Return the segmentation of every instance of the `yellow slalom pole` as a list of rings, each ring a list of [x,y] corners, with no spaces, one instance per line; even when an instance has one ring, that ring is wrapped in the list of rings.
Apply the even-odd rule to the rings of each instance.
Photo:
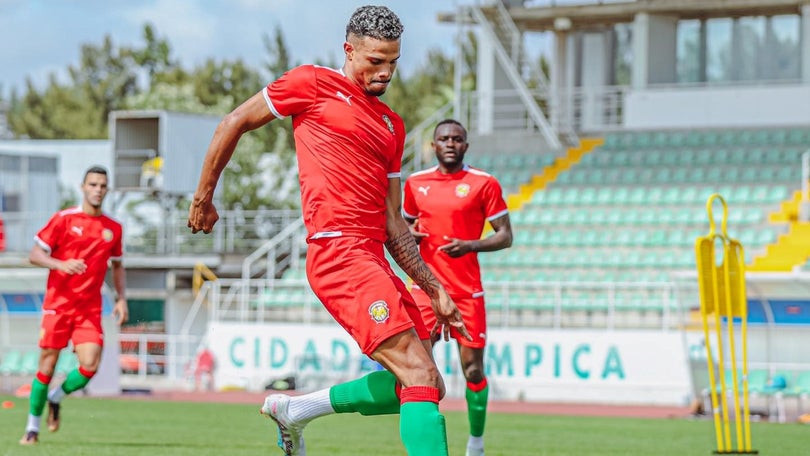
[[[703,330],[706,341],[707,363],[717,446],[716,454],[759,454],[751,449],[750,410],[748,395],[747,320],[747,305],[745,289],[745,277],[744,250],[741,244],[727,235],[728,206],[720,194],[712,194],[707,202],[710,229],[708,235],[697,238],[695,243]],[[721,230],[717,232],[713,211],[713,202],[719,200],[723,210]],[[737,346],[734,335],[735,317],[740,319],[741,365],[738,369]],[[736,446],[732,440],[728,395],[731,391],[734,395],[733,402]],[[722,242],[722,262],[718,264],[715,246],[717,242]],[[714,317],[714,344],[709,326],[709,317]],[[726,370],[726,349],[730,360],[730,374]],[[727,325],[726,335],[722,328],[724,317]],[[730,390],[726,380],[731,380]],[[725,348],[724,337],[728,338]]]
[[[716,235],[715,220],[710,216],[709,220],[710,230],[707,236],[697,238],[695,245],[698,270],[698,281],[701,304],[700,308],[703,324],[709,382],[709,389],[718,451],[724,451],[723,426],[718,405],[718,379],[715,375],[715,366],[708,320],[710,314],[716,314],[716,305],[718,301],[717,290],[717,279],[714,273],[715,263],[714,247],[713,243]],[[722,372],[717,372],[718,376],[722,377]],[[708,210],[711,214],[710,204]],[[715,326],[719,323],[715,320]]]

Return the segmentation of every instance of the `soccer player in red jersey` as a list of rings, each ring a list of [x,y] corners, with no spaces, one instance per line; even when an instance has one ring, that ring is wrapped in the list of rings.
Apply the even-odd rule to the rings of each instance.
[[[403,214],[418,242],[422,257],[458,306],[472,340],[462,337],[451,327],[451,334],[458,342],[460,363],[467,383],[466,395],[470,433],[467,446],[467,456],[484,455],[483,438],[488,396],[487,380],[484,373],[484,351],[486,343],[486,318],[484,296],[477,253],[500,250],[512,246],[512,232],[507,207],[502,195],[502,189],[495,177],[463,163],[468,146],[466,129],[457,121],[448,119],[437,123],[432,144],[438,162],[437,166],[412,174],[406,181],[404,191]],[[414,283],[412,293],[421,310],[426,327],[435,323],[428,296]],[[493,226],[494,234],[481,240],[481,236],[486,220]]]
[[[50,269],[44,301],[39,344],[41,351],[38,370],[32,383],[28,421],[21,445],[38,443],[40,420],[46,401],[49,407],[48,426],[50,431],[58,430],[61,398],[85,387],[98,369],[101,357],[103,341],[101,292],[109,262],[112,263],[114,285],[117,295],[113,310],[119,325],[128,319],[128,308],[125,296],[125,273],[122,263],[122,226],[116,221],[103,214],[101,207],[108,190],[107,170],[94,165],[86,171],[82,185],[83,201],[81,206],[60,211],[37,233],[29,258],[32,264]],[[63,384],[47,392],[61,350],[67,346],[71,340],[80,366],[67,374]]]
[[[269,395],[261,411],[278,423],[280,448],[288,455],[305,455],[303,429],[310,420],[326,414],[356,412],[366,415],[400,413],[400,436],[409,455],[447,455],[445,422],[437,407],[445,386],[431,353],[430,333],[404,283],[395,275],[384,255],[383,247],[428,295],[437,320],[435,328],[448,336],[450,327],[462,334],[467,334],[457,307],[420,257],[414,238],[401,214],[401,163],[406,132],[402,119],[379,99],[389,85],[400,56],[401,21],[390,9],[380,6],[363,6],[354,12],[346,28],[345,63],[340,70],[305,64],[291,70],[229,113],[217,128],[203,164],[200,181],[192,202],[188,223],[193,232],[210,232],[218,217],[212,202],[215,186],[241,135],[275,119],[291,116],[298,160],[304,222],[308,231],[307,276],[312,289],[336,321],[355,339],[362,351],[387,369],[304,396]]]

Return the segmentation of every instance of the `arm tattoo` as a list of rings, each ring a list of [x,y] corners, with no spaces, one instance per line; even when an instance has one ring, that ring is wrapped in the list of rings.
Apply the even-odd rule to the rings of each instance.
[[[406,231],[393,238],[389,238],[385,243],[387,249],[396,262],[403,270],[427,294],[432,297],[438,289],[439,282],[422,259],[413,236],[410,232]]]

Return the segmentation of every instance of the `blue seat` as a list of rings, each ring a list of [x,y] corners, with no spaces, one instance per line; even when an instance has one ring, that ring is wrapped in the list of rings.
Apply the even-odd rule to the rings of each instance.
[[[20,313],[35,313],[39,312],[41,302],[37,294],[27,293],[13,293],[2,293],[2,298],[5,302],[7,308],[9,312]]]

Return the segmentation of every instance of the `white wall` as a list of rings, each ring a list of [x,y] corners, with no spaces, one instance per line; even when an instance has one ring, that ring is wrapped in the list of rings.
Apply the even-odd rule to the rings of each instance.
[[[688,128],[715,127],[776,126],[810,124],[810,86],[793,85],[779,86],[771,86],[764,87],[703,87],[693,88],[633,90],[626,95],[624,101],[624,128]]]
[[[643,330],[629,331],[516,329],[490,329],[486,359],[491,398],[537,401],[594,403],[685,405],[691,396],[691,385],[684,341],[680,333]],[[208,339],[216,360],[215,383],[219,388],[236,385],[259,391],[271,379],[295,375],[298,382],[311,383],[308,379],[315,378],[321,381],[316,387],[324,387],[359,376],[357,369],[361,355],[357,345],[338,325],[250,324],[215,322],[209,324]],[[448,396],[463,397],[464,384],[459,373],[457,351],[454,343],[436,345],[434,354],[448,387]]]
[[[0,140],[0,151],[21,155],[46,155],[59,157],[59,178],[60,184],[73,191],[77,200],[81,200],[80,188],[85,171],[92,165],[100,165],[106,167],[109,173],[110,185],[114,188],[112,168],[112,149],[111,142],[107,140]]]

